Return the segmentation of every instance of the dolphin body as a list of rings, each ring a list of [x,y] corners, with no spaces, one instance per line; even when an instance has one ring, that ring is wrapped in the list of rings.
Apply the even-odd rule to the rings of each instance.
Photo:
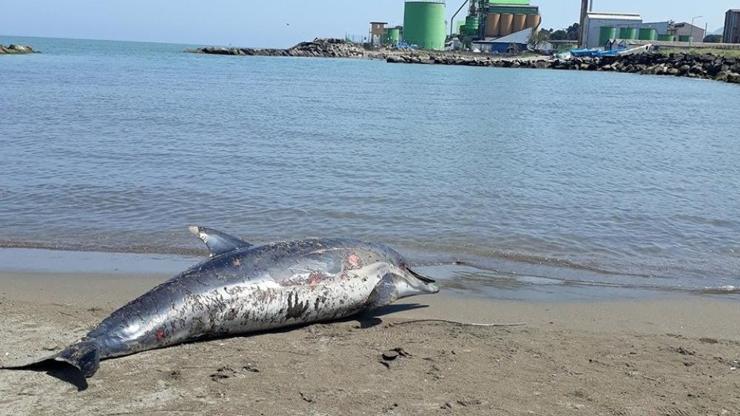
[[[314,239],[254,246],[237,238],[209,228],[193,226],[189,230],[204,242],[212,253],[210,258],[158,286],[114,312],[80,340],[57,354],[44,360],[4,368],[8,369],[37,368],[46,364],[61,364],[76,373],[75,377],[83,379],[92,377],[98,369],[100,360],[128,355],[196,340],[226,336],[344,318],[368,310],[390,304],[398,299],[416,295],[437,293],[439,289],[433,281],[412,271],[399,253],[382,245],[346,239]]]

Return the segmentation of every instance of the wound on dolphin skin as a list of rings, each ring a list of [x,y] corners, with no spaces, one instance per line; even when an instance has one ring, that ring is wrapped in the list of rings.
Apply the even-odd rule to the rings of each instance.
[[[308,282],[309,286],[313,287],[322,281],[324,277],[320,272],[313,272],[309,275]]]
[[[156,337],[157,341],[163,341],[166,337],[166,333],[164,328],[158,328],[155,334],[155,339]]]
[[[359,256],[353,253],[347,257],[346,262],[350,270],[362,268],[362,264],[361,260]]]

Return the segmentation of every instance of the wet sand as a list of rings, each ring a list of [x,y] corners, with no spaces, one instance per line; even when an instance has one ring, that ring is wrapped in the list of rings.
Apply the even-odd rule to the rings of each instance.
[[[319,415],[374,414],[627,415],[740,415],[740,308],[736,302],[706,297],[588,303],[535,303],[490,301],[441,295],[409,299],[361,320],[308,326],[286,331],[196,343],[105,361],[85,392],[42,372],[0,371],[0,414],[167,415],[315,414]],[[166,276],[84,275],[12,272],[0,274],[0,365],[27,358],[48,355],[77,339],[113,310],[162,281]],[[402,323],[414,319],[445,319],[476,323],[527,322],[523,327],[472,327],[439,322]]]

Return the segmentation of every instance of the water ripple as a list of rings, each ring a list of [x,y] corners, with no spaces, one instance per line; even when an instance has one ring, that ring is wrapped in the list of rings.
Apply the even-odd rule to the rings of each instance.
[[[36,39],[32,43],[47,53],[23,59],[2,60],[5,85],[0,90],[0,166],[0,245],[104,250],[191,253],[200,249],[183,227],[191,223],[207,224],[259,241],[320,236],[350,236],[393,244],[423,264],[460,262],[537,279],[559,279],[628,287],[657,286],[698,290],[736,286],[740,270],[740,144],[735,109],[740,108],[740,96],[732,86],[668,78],[620,76],[609,74],[389,65],[377,61],[199,57],[180,53],[182,46]],[[479,270],[477,280],[495,278]]]

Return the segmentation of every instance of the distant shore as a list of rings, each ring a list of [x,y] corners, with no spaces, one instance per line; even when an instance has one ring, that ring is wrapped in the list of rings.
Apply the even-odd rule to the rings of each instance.
[[[581,303],[494,302],[441,296],[421,297],[380,311],[374,318],[308,326],[285,331],[188,344],[103,362],[84,393],[42,372],[0,371],[0,405],[9,415],[74,413],[80,415],[153,413],[239,415],[248,407],[253,414],[469,414],[474,415],[507,414],[571,415],[576,414],[718,414],[739,414],[740,404],[736,382],[740,364],[740,335],[730,323],[740,321],[740,310],[734,302],[691,297],[672,300]],[[0,364],[52,353],[81,336],[112,311],[164,280],[166,276],[18,273],[0,273]],[[442,322],[406,322],[419,319],[442,319],[473,323],[526,323],[515,327],[464,326]]]
[[[384,47],[374,48],[366,48],[361,45],[340,39],[316,39],[309,42],[303,42],[287,49],[260,48],[214,47],[204,47],[185,50],[189,53],[216,55],[249,56],[294,57],[350,58],[358,58],[383,60],[404,59],[408,57],[414,57],[408,59],[410,63],[435,63],[433,62],[426,62],[430,56],[440,56],[455,60],[463,60],[477,58],[481,58],[482,54],[463,51],[424,51],[393,49]],[[528,60],[537,57],[541,58],[545,55],[538,55],[525,58],[514,56],[503,56],[494,58],[503,61],[512,61],[516,59]],[[419,62],[414,61],[417,57],[421,58]]]
[[[26,54],[37,53],[31,46],[23,45],[12,44],[7,46],[0,45],[0,55],[9,55]]]
[[[392,63],[454,65],[488,67],[575,70],[634,73],[653,75],[665,75],[716,80],[732,83],[740,83],[740,58],[732,56],[721,56],[713,54],[695,54],[683,52],[666,54],[658,53],[646,53],[614,57],[596,58],[577,57],[565,59],[559,59],[549,56],[532,54],[527,56],[497,56],[468,52],[446,51],[422,51],[389,49],[385,48],[367,49],[357,44],[337,39],[315,39],[314,41],[301,43],[288,49],[277,49],[206,47],[187,50],[192,53],[243,56],[273,56],[382,59]]]
[[[488,56],[464,57],[451,56],[441,53],[418,53],[387,57],[388,63],[432,64],[492,67],[570,70],[634,73],[646,75],[665,75],[694,78],[709,79],[740,84],[740,59],[733,57],[726,57],[709,54],[700,55],[684,53],[672,53],[667,55],[656,53],[648,53],[611,57],[596,58],[586,57],[576,57],[565,59],[550,58],[502,59]]]

